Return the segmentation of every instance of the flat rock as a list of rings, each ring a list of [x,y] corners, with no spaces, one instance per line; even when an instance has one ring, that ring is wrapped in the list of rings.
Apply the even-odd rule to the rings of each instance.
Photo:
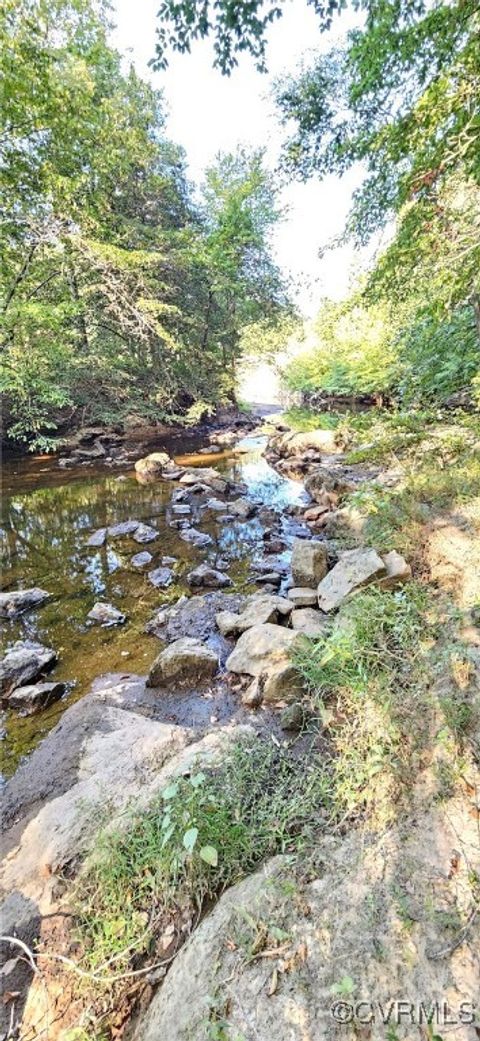
[[[318,598],[317,591],[307,587],[293,587],[288,590],[288,597],[294,604],[296,608],[310,607],[317,606],[317,602]]]
[[[126,616],[120,611],[112,605],[107,603],[97,602],[86,617],[91,621],[104,627],[110,627],[116,625],[123,624],[126,620]]]
[[[188,684],[192,686],[198,683],[203,682],[212,677],[218,668],[218,655],[207,645],[192,637],[184,637],[174,642],[161,652],[155,660],[148,674],[147,685],[155,687],[176,683],[183,685]]]
[[[316,589],[319,583],[325,576],[328,570],[327,551],[325,545],[318,541],[307,539],[300,539],[296,538],[293,542],[291,564],[293,582],[296,587],[311,587]]]
[[[27,641],[17,641],[6,653],[0,663],[0,694],[7,698],[15,689],[35,680],[42,674],[49,671],[54,665],[57,659],[56,652],[52,649],[35,642],[26,640]]]
[[[66,689],[66,685],[61,682],[42,682],[36,684],[19,687],[10,695],[8,705],[12,708],[19,710],[23,715],[30,715],[48,707],[62,697]]]
[[[150,542],[157,538],[159,534],[158,530],[150,526],[143,523],[139,523],[136,529],[133,533],[133,539],[138,543],[142,544]]]
[[[131,536],[136,531],[140,524],[140,522],[135,520],[127,520],[108,527],[107,531],[109,536],[114,538]]]
[[[190,515],[192,511],[191,506],[186,503],[178,503],[171,506],[172,513],[176,516],[185,516]]]
[[[232,585],[232,581],[229,576],[220,571],[205,564],[201,564],[195,569],[187,575],[187,583],[192,588],[216,588],[220,589]]]
[[[105,527],[96,530],[88,539],[86,545],[93,548],[98,548],[104,545],[107,535],[107,528]]]
[[[260,594],[248,598],[245,608],[238,614],[228,611],[219,612],[216,617],[217,626],[224,636],[239,634],[256,625],[270,623],[276,623],[279,617],[287,617],[293,609],[293,603],[285,598],[268,594]]]
[[[148,573],[148,581],[156,588],[165,589],[169,587],[173,580],[173,573],[171,569],[167,567],[160,567]]]
[[[182,597],[172,606],[164,608],[153,617],[146,625],[146,631],[163,639],[172,641],[188,635],[203,640],[215,633],[216,625],[215,619],[218,612],[228,610],[236,613],[244,606],[245,598],[239,594],[227,593],[216,591],[202,595],[198,595],[191,598]]]
[[[45,602],[50,596],[49,592],[37,587],[33,587],[28,589],[0,593],[0,617],[7,618],[13,618],[25,611],[32,609],[39,606]]]
[[[222,477],[215,468],[202,468],[198,467],[187,470],[180,479],[180,484],[193,486],[198,483],[200,483],[217,492],[222,493],[226,492],[228,488],[228,483],[226,479]]]
[[[217,511],[221,512],[221,511],[225,510],[225,502],[219,499],[215,498],[209,498],[205,504],[205,507],[211,510]]]
[[[311,639],[317,639],[321,637],[325,634],[326,626],[326,621],[325,616],[313,608],[309,607],[297,608],[291,612],[290,623],[293,629],[299,632],[303,635]]]
[[[153,558],[151,553],[147,551],[143,551],[134,555],[131,559],[130,563],[133,567],[138,568],[143,568],[149,565]]]
[[[387,571],[385,563],[374,549],[364,548],[344,552],[338,562],[334,567],[320,583],[318,587],[318,603],[321,610],[325,612],[329,612],[337,608],[352,594],[357,590],[366,586],[384,576]]]
[[[181,538],[188,543],[198,548],[201,548],[212,543],[213,541],[212,537],[207,533],[203,533],[194,528],[188,527],[179,532]]]
[[[276,586],[280,585],[282,578],[281,574],[276,571],[268,571],[255,575],[255,582],[260,585],[265,584]]]
[[[289,659],[289,654],[300,638],[298,633],[280,626],[268,623],[253,626],[245,631],[240,637],[234,650],[227,659],[226,665],[227,671],[255,676],[259,676],[268,669],[280,663],[285,664]]]

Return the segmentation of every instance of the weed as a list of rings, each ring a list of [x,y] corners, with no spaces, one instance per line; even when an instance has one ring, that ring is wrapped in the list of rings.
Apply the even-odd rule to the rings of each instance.
[[[86,964],[97,971],[109,970],[113,964],[117,973],[134,956],[150,951],[159,925],[177,916],[198,914],[204,904],[258,865],[269,854],[304,848],[318,831],[320,810],[331,802],[329,777],[323,760],[313,749],[298,757],[292,748],[281,748],[272,742],[258,738],[236,744],[217,771],[198,771],[172,781],[146,811],[132,815],[121,830],[104,832],[78,882],[77,897],[78,926]]]

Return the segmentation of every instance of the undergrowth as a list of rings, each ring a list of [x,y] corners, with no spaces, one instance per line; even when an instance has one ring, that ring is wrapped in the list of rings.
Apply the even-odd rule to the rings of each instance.
[[[155,940],[161,924],[181,914],[196,917],[202,907],[272,854],[299,850],[308,845],[318,827],[320,810],[330,812],[332,796],[330,778],[322,758],[312,749],[298,756],[291,747],[283,748],[271,740],[256,738],[236,743],[216,771],[196,769],[191,775],[173,779],[149,807],[124,819],[120,828],[104,830],[77,884],[76,902],[79,937],[83,951],[82,964],[98,973],[118,972],[130,963],[132,956],[154,956]]]
[[[411,783],[416,754],[421,748],[428,730],[427,719],[429,708],[427,594],[421,586],[412,583],[395,592],[373,588],[360,592],[344,610],[325,637],[316,643],[299,649],[296,658],[297,666],[307,682],[316,709],[331,738],[334,753],[332,761],[334,795],[337,813],[359,813],[368,807],[372,819],[388,820],[394,802]]]

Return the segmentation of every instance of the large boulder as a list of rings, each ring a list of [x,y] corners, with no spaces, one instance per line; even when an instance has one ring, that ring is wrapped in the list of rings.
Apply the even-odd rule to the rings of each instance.
[[[159,611],[146,625],[146,631],[170,642],[187,635],[202,640],[206,640],[214,634],[216,629],[216,616],[220,611],[237,612],[243,607],[246,598],[241,595],[217,591],[189,598],[183,596],[174,604]]]
[[[145,457],[140,459],[135,462],[135,471],[142,479],[154,479],[162,475],[163,471],[173,462],[166,452],[154,452]]]
[[[278,625],[266,623],[254,626],[246,630],[240,637],[235,648],[228,658],[225,667],[232,672],[254,676],[258,676],[279,664],[288,663],[290,655],[294,648],[301,638],[297,632]]]
[[[378,581],[379,587],[389,589],[405,583],[411,578],[412,572],[411,567],[405,560],[403,556],[396,551],[393,550],[383,556],[383,560],[386,568],[386,575]]]
[[[239,634],[254,626],[269,623],[275,623],[281,618],[287,618],[293,609],[293,603],[284,597],[268,594],[260,594],[249,597],[245,606],[239,614],[229,611],[219,612],[216,617],[216,623],[221,633],[225,636],[230,636],[234,634]]]
[[[370,548],[362,548],[343,552],[339,561],[321,582],[318,587],[318,603],[321,610],[327,613],[336,609],[354,592],[372,583],[386,575],[387,569],[385,563],[376,551]]]
[[[269,450],[282,457],[291,457],[300,456],[307,452],[333,453],[342,451],[337,442],[337,438],[334,430],[317,429],[312,431],[295,433],[290,431],[272,439],[269,444]]]
[[[295,587],[308,587],[317,588],[318,584],[327,574],[328,566],[327,550],[324,544],[315,540],[301,539],[296,538],[293,542],[291,564],[293,582]]]
[[[341,495],[354,491],[360,486],[378,474],[378,469],[362,469],[357,466],[345,464],[334,459],[316,467],[313,471],[309,473],[305,480],[305,489],[316,502],[322,503],[326,492]]]
[[[7,697],[17,688],[36,680],[41,675],[51,670],[56,662],[57,656],[54,650],[32,641],[17,641],[6,653],[0,663],[0,693],[3,697]]]
[[[228,509],[230,513],[242,520],[248,519],[254,515],[257,509],[256,505],[248,499],[244,497],[241,497],[228,503]]]
[[[175,641],[159,654],[152,665],[148,675],[147,685],[155,687],[171,684],[188,685],[193,686],[198,683],[203,682],[211,678],[218,669],[218,655],[208,646],[197,639],[190,637],[184,637]]]
[[[28,589],[0,593],[0,617],[11,619],[28,610],[42,605],[50,596],[49,592],[37,587],[33,587]]]
[[[317,606],[318,595],[316,590],[309,587],[299,587],[296,586],[289,588],[288,593],[289,600],[293,603],[296,608],[310,607]]]
[[[187,575],[187,583],[192,588],[224,588],[232,585],[232,581],[227,575],[220,571],[205,564],[201,564],[195,569]]]
[[[304,694],[305,683],[300,673],[290,661],[286,660],[270,663],[261,678],[264,703],[273,705],[292,702],[296,700]]]

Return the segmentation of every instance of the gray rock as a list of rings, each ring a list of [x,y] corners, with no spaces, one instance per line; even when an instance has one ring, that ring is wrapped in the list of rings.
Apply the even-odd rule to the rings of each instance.
[[[193,486],[200,483],[219,493],[223,493],[227,491],[228,487],[228,482],[213,468],[191,468],[184,473],[180,480],[180,484],[188,486]]]
[[[49,592],[37,587],[33,587],[28,589],[0,593],[0,617],[7,618],[13,618],[25,611],[38,607],[46,601],[50,596]]]
[[[246,630],[240,637],[234,650],[227,659],[226,667],[229,671],[237,673],[258,676],[278,664],[284,664],[289,661],[289,654],[301,638],[298,633],[280,626],[266,623],[254,626]]]
[[[295,587],[311,587],[316,589],[319,582],[326,576],[328,567],[326,546],[318,541],[296,538],[293,542],[291,564],[292,576]]]
[[[303,635],[311,639],[318,639],[325,634],[327,623],[326,617],[318,611],[310,607],[298,608],[294,609],[290,617],[290,623],[293,629],[299,632]]]
[[[293,702],[282,710],[280,717],[280,723],[283,729],[296,732],[302,730],[306,716],[303,705],[299,702]]]
[[[275,571],[268,571],[255,576],[255,582],[260,585],[265,584],[276,586],[280,585],[282,578],[281,574]]]
[[[66,688],[65,684],[61,682],[44,682],[31,685],[23,686],[16,689],[9,697],[9,707],[19,710],[25,715],[30,715],[48,707],[55,702],[60,699],[65,692]]]
[[[104,527],[97,530],[91,535],[87,541],[86,546],[94,548],[98,548],[104,545],[106,539],[107,533],[107,528]]]
[[[104,627],[110,627],[116,625],[123,624],[126,620],[126,616],[120,611],[112,605],[107,603],[97,602],[86,617],[91,621]]]
[[[242,703],[246,708],[253,709],[258,708],[261,704],[263,700],[263,692],[261,683],[259,677],[255,677],[246,690],[242,693],[241,698]]]
[[[26,640],[27,641],[17,641],[6,653],[0,663],[0,694],[6,697],[17,688],[37,679],[43,673],[50,671],[57,659],[55,651],[35,642]]]
[[[256,625],[270,623],[276,623],[279,617],[287,617],[293,609],[293,603],[285,598],[274,595],[260,594],[248,598],[245,608],[238,614],[228,611],[217,614],[216,619],[217,625],[221,633],[226,636],[234,634],[239,634]]]
[[[152,541],[158,537],[159,533],[156,529],[146,524],[140,523],[133,534],[133,539],[137,542],[141,544],[147,543]]]
[[[164,555],[166,556],[162,556],[161,561],[162,565],[167,566],[177,563],[177,558],[172,556]]]
[[[218,612],[228,609],[233,612],[238,612],[244,604],[245,598],[238,594],[217,591],[189,598],[183,596],[172,606],[164,608],[147,623],[146,631],[171,642],[187,635],[204,641],[215,633],[216,626],[215,619]]]
[[[212,537],[207,533],[203,533],[194,528],[188,527],[179,532],[181,538],[188,543],[198,548],[201,548],[212,543],[213,541]]]
[[[179,503],[172,506],[172,513],[177,516],[186,516],[192,513],[191,508],[188,504]]]
[[[148,581],[156,588],[165,589],[169,587],[173,580],[173,571],[167,567],[160,567],[148,573]]]
[[[294,604],[296,608],[310,607],[317,606],[317,600],[318,598],[317,591],[307,587],[293,587],[288,590],[288,597]]]
[[[130,563],[133,567],[138,568],[143,568],[149,565],[153,558],[151,553],[147,551],[143,551],[134,555],[131,559]]]
[[[254,503],[245,498],[240,498],[228,504],[229,511],[235,516],[243,520],[245,520],[253,516],[257,509]]]
[[[215,498],[209,498],[205,504],[206,508],[216,511],[221,511],[225,510],[225,502],[219,499]]]
[[[108,527],[108,535],[114,538],[119,537],[126,537],[132,535],[138,528],[140,522],[133,520],[128,520]]]
[[[339,561],[321,582],[318,587],[318,602],[320,609],[326,613],[336,609],[355,591],[368,585],[385,575],[387,570],[383,560],[374,549],[367,549],[349,550],[343,553]]]
[[[205,564],[201,564],[195,569],[187,575],[187,583],[192,588],[224,588],[233,584],[231,579],[224,573]]]
[[[189,637],[184,637],[171,644],[157,656],[148,674],[147,685],[155,687],[174,683],[193,686],[212,677],[218,668],[218,656],[210,647],[195,638]]]

